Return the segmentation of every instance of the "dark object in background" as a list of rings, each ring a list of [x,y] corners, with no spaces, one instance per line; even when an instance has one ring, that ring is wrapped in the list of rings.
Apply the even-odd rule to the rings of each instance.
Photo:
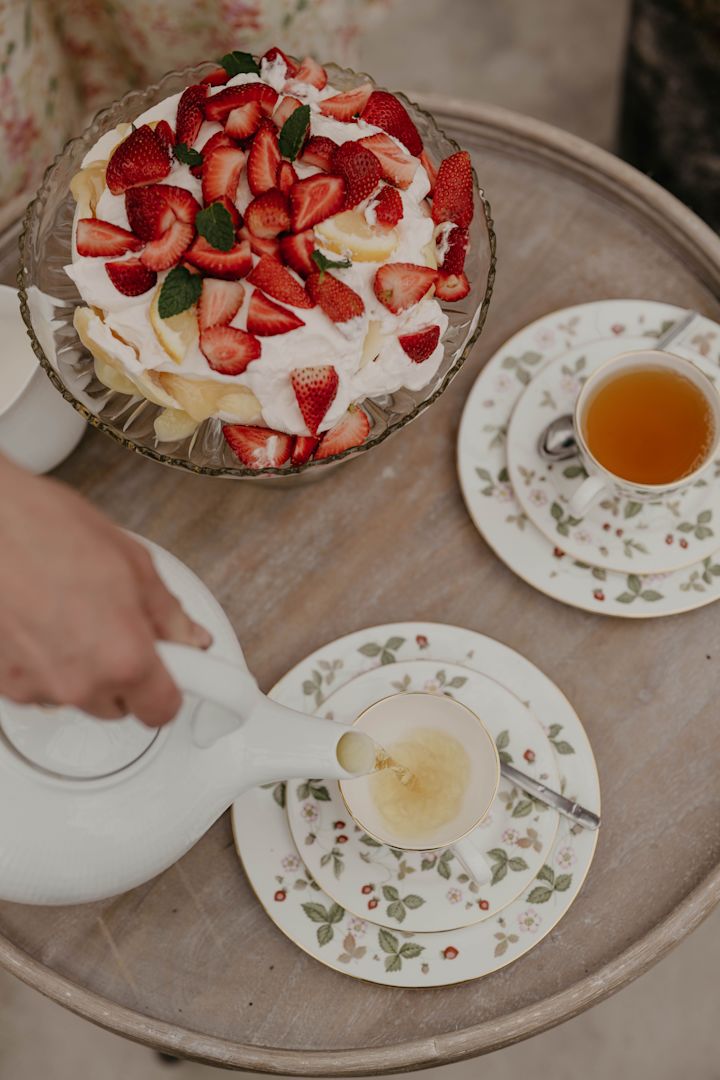
[[[628,38],[619,139],[619,153],[627,160],[674,193],[716,229],[720,231],[720,0],[634,0]]]

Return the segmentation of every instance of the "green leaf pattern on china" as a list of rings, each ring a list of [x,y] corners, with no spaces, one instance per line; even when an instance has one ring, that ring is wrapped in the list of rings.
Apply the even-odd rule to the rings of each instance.
[[[561,874],[556,876],[554,870],[545,863],[538,874],[537,879],[545,884],[533,887],[527,898],[528,902],[534,904],[547,903],[555,892],[564,892],[568,890],[572,881],[572,874]]]
[[[318,924],[316,933],[319,946],[327,945],[334,937],[334,926],[341,922],[345,914],[345,909],[334,902],[327,908],[318,902],[306,902],[301,905],[304,912],[311,921]]]
[[[390,972],[396,972],[402,970],[403,960],[417,959],[426,948],[411,941],[406,941],[401,945],[398,937],[385,928],[380,928],[378,935],[378,942],[382,951],[387,954],[385,961],[385,971]]]
[[[370,658],[380,658],[380,664],[385,665],[395,663],[397,660],[396,652],[402,647],[405,642],[405,638],[393,636],[388,639],[384,645],[374,642],[367,643],[359,647],[358,651],[363,655]]]
[[[649,602],[654,602],[663,599],[663,594],[654,589],[645,589],[641,578],[637,575],[628,575],[626,579],[626,590],[624,591],[615,598],[617,602],[625,604],[631,604],[638,600]]]

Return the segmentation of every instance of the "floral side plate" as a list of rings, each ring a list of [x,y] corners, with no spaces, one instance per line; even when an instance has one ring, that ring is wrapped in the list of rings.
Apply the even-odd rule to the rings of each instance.
[[[489,884],[480,887],[468,877],[450,849],[440,852],[408,852],[380,844],[351,821],[336,782],[290,781],[287,786],[287,809],[292,836],[312,877],[338,903],[357,916],[391,928],[425,933],[463,927],[494,916],[527,888],[541,868],[557,831],[558,814],[543,804],[503,779],[491,810],[478,829],[492,875]],[[501,758],[554,788],[559,782],[555,755],[544,731],[521,700],[493,679],[459,666],[424,660],[383,665],[352,680],[332,695],[321,715],[347,724],[374,702],[398,693],[422,691],[454,697],[481,717],[494,737]]]
[[[547,936],[572,905],[590,868],[598,835],[560,818],[556,837],[532,883],[501,912],[474,925],[451,931],[420,934],[379,926],[348,912],[320,887],[307,870],[292,838],[285,809],[286,785],[281,783],[245,793],[233,806],[232,818],[237,850],[259,902],[281,931],[309,954],[335,970],[371,982],[400,987],[444,986],[479,978],[518,959]],[[270,694],[274,699],[295,708],[324,715],[329,694],[364,672],[401,661],[433,658],[433,665],[457,664],[495,679],[509,690],[522,686],[522,699],[544,729],[552,746],[563,791],[599,814],[600,808],[599,782],[592,750],[579,718],[560,690],[534,665],[506,646],[473,631],[439,624],[399,623],[357,631],[314,652],[284,676]]]
[[[568,556],[603,568],[627,573],[650,574],[671,572],[713,555],[720,546],[717,524],[720,519],[720,458],[715,462],[713,470],[690,489],[649,503],[609,495],[591,507],[583,517],[574,517],[569,506],[570,496],[587,475],[579,458],[548,464],[538,453],[538,441],[549,421],[562,414],[573,412],[582,384],[600,365],[619,352],[616,339],[578,345],[545,364],[520,396],[509,424],[507,440],[508,472],[517,498],[528,518],[553,544],[560,544]],[[686,342],[672,350],[697,364],[712,380],[719,374],[717,362],[703,356],[698,345]],[[647,339],[624,337],[622,351],[647,348]]]
[[[707,555],[681,570],[642,576],[634,569],[623,573],[594,565],[590,551],[581,559],[568,554],[562,531],[553,545],[537,528],[520,505],[508,468],[506,443],[509,421],[521,395],[545,364],[577,347],[587,348],[599,341],[612,342],[614,351],[624,351],[627,342],[642,340],[647,348],[686,312],[679,307],[647,300],[608,300],[579,305],[548,314],[519,331],[489,359],[467,398],[458,436],[458,473],[469,515],[491,548],[523,580],[545,594],[571,606],[603,614],[629,618],[655,617],[689,611],[720,598],[720,557]],[[696,349],[703,358],[705,371],[720,371],[720,325],[705,319],[673,342],[673,351],[685,353],[687,346]],[[621,508],[607,510],[616,528],[624,528]]]

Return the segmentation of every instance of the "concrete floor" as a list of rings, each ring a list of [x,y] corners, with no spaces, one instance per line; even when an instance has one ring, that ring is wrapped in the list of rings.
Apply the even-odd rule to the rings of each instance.
[[[360,44],[359,64],[385,85],[491,101],[547,120],[605,146],[612,147],[627,0],[395,0],[389,17]],[[560,1028],[492,1056],[424,1074],[442,1080],[508,1080],[540,1071],[556,1080],[605,1080],[609,1077],[662,1080],[720,1080],[720,1039],[717,1023],[720,978],[720,909],[687,941],[650,973],[609,1001]],[[0,972],[0,1080],[158,1080],[174,1073],[183,1080],[208,1080],[219,1071],[188,1063],[168,1067],[148,1050],[96,1029]]]

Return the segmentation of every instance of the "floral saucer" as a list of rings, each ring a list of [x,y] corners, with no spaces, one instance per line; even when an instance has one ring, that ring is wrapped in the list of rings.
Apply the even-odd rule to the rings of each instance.
[[[338,904],[358,916],[388,927],[418,932],[440,931],[470,925],[497,914],[528,887],[541,868],[557,832],[558,814],[531,797],[503,779],[492,808],[479,829],[492,873],[490,882],[481,888],[467,875],[450,848],[443,852],[408,852],[382,845],[353,824],[336,783],[311,780],[287,784],[287,808],[292,836],[312,877]],[[518,698],[496,681],[464,667],[421,660],[381,666],[352,680],[332,695],[321,715],[347,724],[374,702],[402,692],[425,691],[454,697],[481,717],[492,733],[502,759],[556,788],[559,782],[555,755],[542,727]]]
[[[685,314],[684,309],[654,301],[638,300],[608,300],[589,303],[550,313],[519,331],[487,362],[467,398],[458,436],[458,468],[461,487],[471,519],[496,554],[522,579],[545,594],[576,608],[628,618],[643,618],[674,614],[703,606],[720,598],[720,557],[708,555],[679,571],[642,576],[636,571],[624,573],[594,565],[589,551],[584,559],[569,555],[561,532],[554,544],[535,526],[519,502],[507,465],[506,438],[511,416],[520,396],[549,362],[579,347],[587,349],[598,341],[611,342],[615,351],[623,351],[629,342],[643,341],[647,347]],[[720,325],[703,318],[672,343],[674,352],[694,347],[716,374],[720,366]],[[624,529],[624,518],[615,527]],[[688,534],[678,531],[681,540]]]
[[[518,400],[510,421],[507,439],[508,470],[514,492],[529,520],[554,544],[559,544],[570,557],[623,573],[652,574],[671,572],[713,555],[720,547],[720,537],[715,529],[720,517],[720,459],[714,463],[714,470],[690,489],[650,503],[610,495],[591,507],[583,517],[574,517],[568,505],[572,494],[587,475],[579,459],[553,463],[545,462],[538,453],[538,441],[548,423],[558,415],[573,412],[575,401],[586,378],[620,350],[616,338],[576,346],[548,363],[534,377]],[[686,342],[672,347],[674,352],[692,361],[713,379],[718,375],[718,364],[702,355],[699,345]],[[647,348],[647,339],[640,336],[623,338],[622,351]]]
[[[282,932],[312,956],[333,969],[364,980],[398,987],[443,986],[479,978],[516,960],[544,939],[572,905],[590,868],[598,835],[561,818],[556,836],[534,881],[498,915],[458,930],[420,934],[379,926],[350,913],[319,886],[307,871],[290,832],[285,808],[286,784],[280,783],[245,793],[233,806],[232,819],[237,851],[260,903]],[[457,664],[495,679],[507,688],[522,686],[527,707],[543,727],[552,745],[563,791],[599,814],[600,808],[599,783],[592,750],[579,719],[561,691],[530,662],[506,646],[473,631],[438,624],[398,623],[359,631],[330,643],[295,666],[274,688],[270,697],[295,708],[324,715],[329,693],[367,671],[383,666],[389,669],[398,661],[432,658],[437,665]]]

